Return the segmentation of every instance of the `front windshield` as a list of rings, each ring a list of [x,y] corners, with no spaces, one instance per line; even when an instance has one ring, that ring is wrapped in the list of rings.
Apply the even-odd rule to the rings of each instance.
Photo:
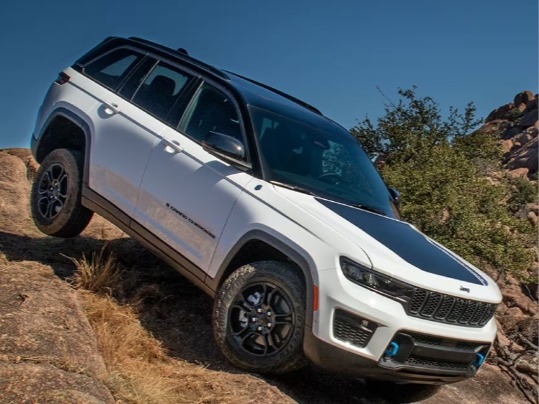
[[[316,117],[309,122],[300,121],[259,108],[251,107],[252,117],[259,146],[259,150],[264,166],[264,174],[267,180],[309,192],[324,198],[374,211],[392,217],[396,217],[396,210],[391,201],[389,191],[370,160],[353,136],[341,127],[323,118]]]

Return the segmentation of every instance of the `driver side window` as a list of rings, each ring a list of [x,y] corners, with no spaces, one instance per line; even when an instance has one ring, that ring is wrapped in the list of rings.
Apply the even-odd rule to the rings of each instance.
[[[204,83],[197,92],[187,109],[185,114],[178,126],[179,130],[194,139],[201,142],[205,140],[211,132],[215,132],[231,136],[244,143],[243,139],[237,111],[232,100],[225,93],[206,83]]]

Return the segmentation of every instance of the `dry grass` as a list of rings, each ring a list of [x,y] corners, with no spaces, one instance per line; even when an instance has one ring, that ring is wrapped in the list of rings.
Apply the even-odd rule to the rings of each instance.
[[[84,304],[90,322],[94,329],[103,357],[108,369],[109,374],[105,382],[114,393],[117,399],[137,403],[159,403],[192,402],[192,398],[181,394],[171,394],[169,364],[165,354],[159,343],[148,334],[141,326],[134,311],[128,306],[121,306],[108,297],[99,296],[89,293],[84,293]]]
[[[122,273],[126,273],[113,255],[107,252],[107,244],[97,253],[93,253],[90,258],[72,259],[77,268],[72,278],[74,284],[80,291],[87,316],[94,330],[102,356],[107,367],[107,375],[103,376],[103,381],[111,391],[117,401],[121,403],[169,404],[178,403],[225,403],[252,402],[253,392],[259,391],[266,399],[261,402],[288,402],[288,398],[273,387],[254,377],[247,375],[235,375],[224,372],[210,370],[203,366],[169,357],[159,341],[152,336],[140,323],[136,308],[140,306],[142,295],[149,293],[159,297],[159,291],[156,285],[144,285],[131,293],[131,299],[118,302],[113,296],[125,296],[124,291],[129,289],[130,279],[122,279]]]
[[[130,306],[121,306],[108,296],[100,296],[86,292],[82,292],[83,299],[88,318],[94,330],[109,373],[103,381],[110,389],[118,402],[127,403],[153,403],[157,404],[190,403],[226,403],[249,402],[256,390],[266,389],[262,395],[270,400],[264,402],[291,402],[284,396],[251,376],[245,375],[241,376],[210,370],[202,366],[170,358],[161,346],[140,324],[136,314]]]
[[[121,267],[112,253],[107,251],[107,244],[105,244],[98,253],[93,251],[89,259],[83,254],[82,259],[78,259],[67,257],[76,265],[76,271],[72,279],[75,287],[88,290],[94,293],[108,295],[112,294],[112,291],[120,285],[122,277],[122,271]]]

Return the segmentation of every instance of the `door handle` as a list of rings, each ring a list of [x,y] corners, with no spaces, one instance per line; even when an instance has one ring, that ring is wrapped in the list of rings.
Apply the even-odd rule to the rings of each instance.
[[[162,140],[165,145],[166,145],[164,149],[167,153],[172,153],[176,152],[178,153],[183,151],[183,149],[180,144],[179,141],[175,140],[171,140],[163,137]]]
[[[105,103],[103,104],[104,108],[104,112],[108,115],[112,115],[116,114],[120,112],[120,110],[117,104],[113,103]]]

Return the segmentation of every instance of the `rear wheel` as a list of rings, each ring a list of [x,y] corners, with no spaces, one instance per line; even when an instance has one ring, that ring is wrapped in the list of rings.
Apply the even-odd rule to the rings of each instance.
[[[82,232],[91,219],[93,212],[81,205],[82,179],[82,158],[78,152],[66,149],[56,149],[46,156],[37,172],[32,188],[30,201],[32,216],[35,223],[39,230],[48,235],[67,238],[76,236]]]
[[[303,336],[305,320],[305,286],[295,267],[286,263],[270,261],[262,261],[246,265],[235,271],[224,283],[218,293],[214,302],[213,323],[215,339],[223,354],[237,367],[253,372],[279,374],[300,368],[305,362],[303,354]]]

